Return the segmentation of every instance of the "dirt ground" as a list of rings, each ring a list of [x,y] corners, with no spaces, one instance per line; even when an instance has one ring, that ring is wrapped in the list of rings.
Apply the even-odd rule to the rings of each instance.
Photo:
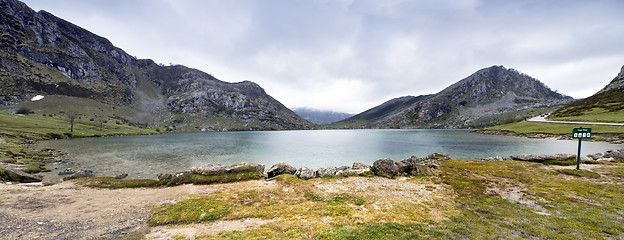
[[[205,185],[188,185],[166,188],[117,189],[115,190],[90,188],[76,185],[70,182],[64,182],[50,186],[44,186],[40,184],[6,184],[0,183],[0,223],[0,239],[90,239],[104,237],[113,238],[137,232],[154,234],[154,239],[168,239],[168,235],[158,234],[158,229],[151,230],[147,224],[153,206],[167,202],[174,202],[194,194],[205,194],[216,191],[222,191],[230,189],[250,189],[271,187],[275,183],[262,180],[227,184]],[[221,223],[223,231],[231,227]],[[236,226],[245,227],[245,224],[235,223]],[[191,228],[194,226],[185,226]]]
[[[255,180],[235,183],[208,185],[186,185],[164,188],[118,189],[114,190],[83,187],[70,182],[63,182],[49,186],[38,184],[0,184],[0,223],[0,239],[77,239],[114,238],[137,232],[146,235],[148,239],[170,239],[176,235],[192,237],[204,234],[214,234],[224,231],[244,230],[257,227],[280,219],[251,219],[219,221],[203,224],[180,225],[149,227],[147,223],[152,209],[155,205],[179,201],[191,195],[212,193],[216,191],[266,189],[278,187],[279,183],[265,180]],[[450,198],[453,193],[442,185],[429,182],[421,182],[406,178],[392,179],[382,178],[348,177],[313,182],[315,187],[321,195],[339,192],[374,194],[376,203],[373,207],[405,201],[409,201],[421,204],[429,204]],[[444,218],[442,214],[433,211],[431,218],[437,220]]]

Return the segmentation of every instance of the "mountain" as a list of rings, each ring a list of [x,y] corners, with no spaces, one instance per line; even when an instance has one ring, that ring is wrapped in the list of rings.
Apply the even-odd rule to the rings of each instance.
[[[296,113],[296,114],[309,121],[313,123],[320,124],[329,124],[343,120],[348,118],[354,116],[354,114],[345,113],[329,111],[325,111],[308,108],[296,108],[292,110]]]
[[[380,128],[461,128],[480,127],[497,124],[528,116],[529,112],[538,109],[563,105],[574,101],[571,97],[564,96],[551,90],[541,82],[514,69],[507,69],[502,66],[494,66],[482,69],[439,92],[434,94],[415,97],[411,96],[403,97],[391,100],[380,105],[341,122],[341,124],[353,127]]]
[[[110,118],[122,119],[138,125],[186,129],[240,130],[259,129],[298,129],[307,128],[309,123],[271,97],[258,85],[249,81],[234,83],[223,82],[206,73],[179,65],[173,66],[159,65],[148,59],[138,59],[117,48],[108,40],[44,11],[35,12],[24,3],[14,0],[0,0],[0,105],[14,107],[24,103],[36,95],[59,95],[73,98],[68,102],[76,102],[76,98],[93,100],[101,104],[100,109],[110,106],[118,111],[110,113]],[[58,108],[59,114],[73,108],[69,103],[63,109]]]
[[[595,94],[587,98],[579,100],[559,109],[550,116],[555,119],[568,118],[565,120],[572,120],[618,122],[622,122],[621,116],[613,116],[613,114],[618,113],[624,114],[624,65],[620,70],[619,74],[605,87]],[[580,119],[579,116],[588,116],[590,115],[594,116],[588,118]]]

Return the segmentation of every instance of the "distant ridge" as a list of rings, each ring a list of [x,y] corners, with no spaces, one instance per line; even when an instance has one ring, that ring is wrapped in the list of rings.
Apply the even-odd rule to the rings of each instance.
[[[393,99],[348,119],[341,121],[344,126],[360,128],[474,128],[498,124],[508,121],[529,116],[528,112],[532,110],[560,106],[572,102],[572,98],[553,91],[541,82],[514,69],[507,69],[502,66],[493,66],[480,70],[435,94],[414,97],[410,96]]]
[[[329,124],[343,120],[350,117],[354,116],[354,114],[330,111],[326,111],[309,108],[294,108],[293,110],[296,114],[309,121],[313,123],[320,124]]]

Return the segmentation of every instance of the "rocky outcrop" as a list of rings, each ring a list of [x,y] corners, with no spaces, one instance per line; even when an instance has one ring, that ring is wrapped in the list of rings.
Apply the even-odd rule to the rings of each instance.
[[[192,125],[190,129],[229,130],[234,127],[238,130],[263,129],[307,129],[310,123],[300,117],[266,93],[262,87],[250,81],[234,83],[224,82],[204,72],[179,65],[164,66],[149,59],[138,59],[116,47],[108,40],[73,24],[44,11],[35,12],[25,4],[16,0],[0,0],[0,89],[0,105],[13,105],[27,100],[36,95],[59,95],[91,99],[101,103],[132,108],[142,114],[130,113],[125,116],[118,116],[138,124],[150,126],[161,124],[164,119],[163,109],[179,116],[167,123],[172,129]],[[232,126],[221,126],[208,118],[224,118],[237,123]]]
[[[297,171],[297,169],[291,165],[283,162],[282,162],[272,166],[272,167],[267,170],[267,176],[270,178],[285,174],[295,174]]]

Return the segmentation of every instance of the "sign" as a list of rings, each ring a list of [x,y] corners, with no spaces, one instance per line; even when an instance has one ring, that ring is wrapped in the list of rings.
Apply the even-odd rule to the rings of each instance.
[[[579,170],[580,170],[580,165],[581,147],[581,143],[583,138],[591,138],[591,128],[586,128],[581,127],[577,128],[573,128],[573,138],[578,139],[579,139],[578,147],[577,160],[577,165],[576,169]]]
[[[581,127],[577,128],[573,128],[573,138],[578,139],[587,138],[591,138],[591,128],[586,128]]]

